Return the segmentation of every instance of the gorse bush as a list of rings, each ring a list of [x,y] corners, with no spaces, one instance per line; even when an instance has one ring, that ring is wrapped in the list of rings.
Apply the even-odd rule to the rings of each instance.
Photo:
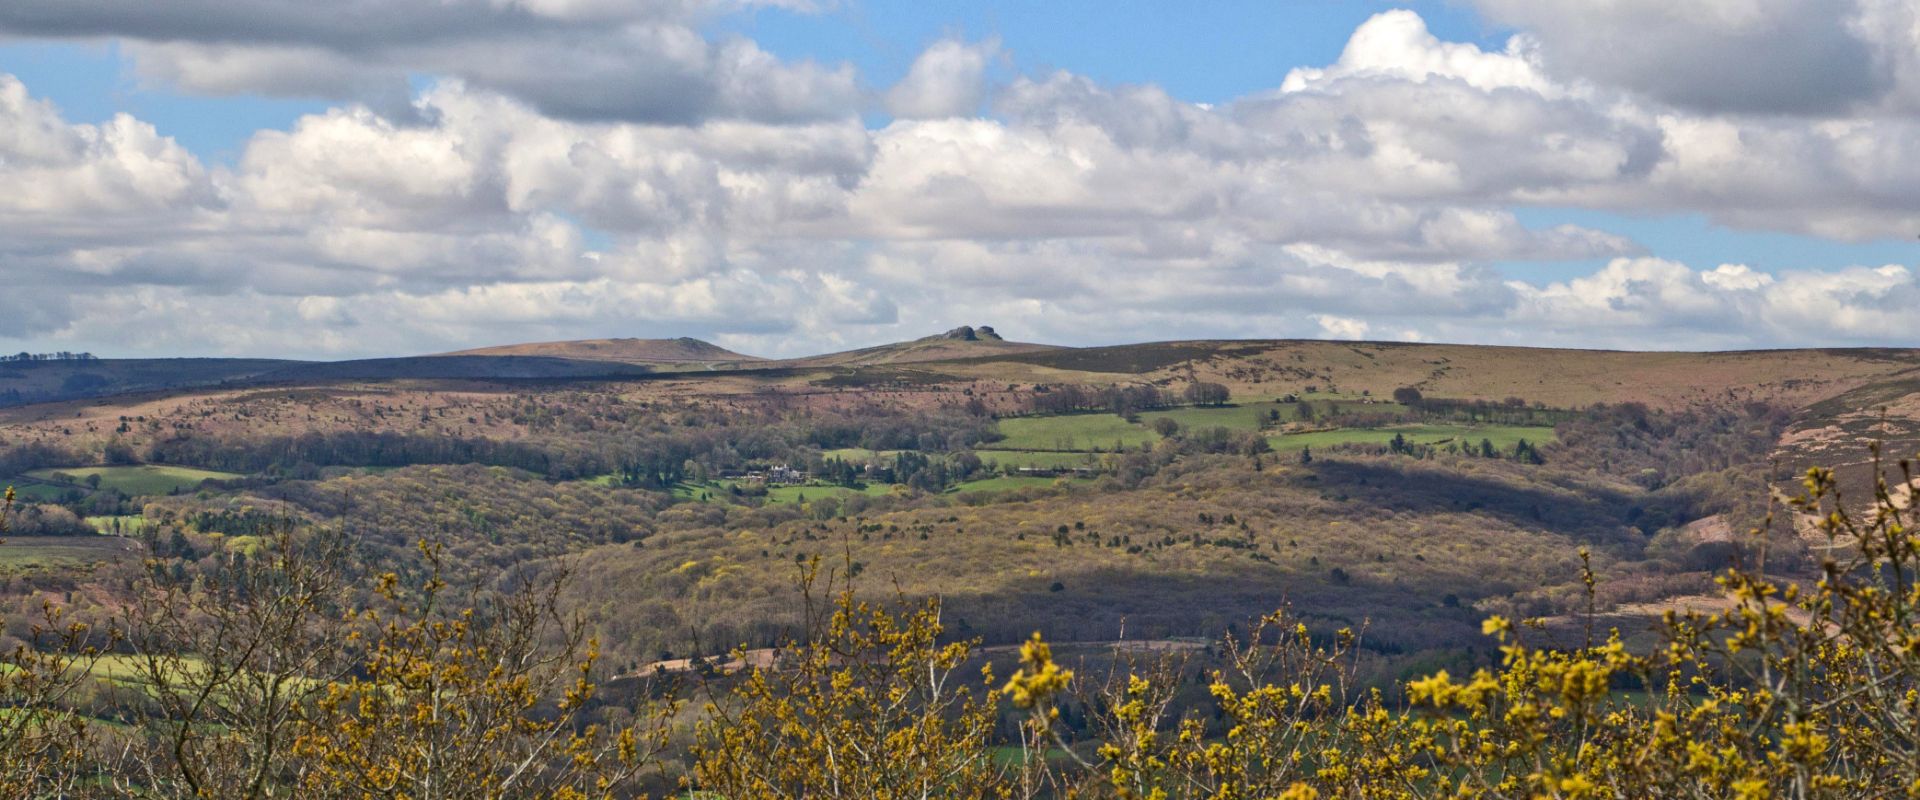
[[[311,574],[333,558],[324,541],[284,535],[226,577],[203,576],[184,588],[155,582],[144,616],[130,611],[123,641],[49,620],[52,639],[13,652],[0,672],[0,777],[11,796],[356,797],[614,797],[659,794],[706,798],[1420,798],[1920,798],[1920,540],[1914,533],[1910,463],[1900,462],[1898,484],[1880,480],[1869,503],[1840,498],[1831,471],[1809,471],[1801,496],[1781,503],[1718,581],[1726,596],[1710,610],[1672,609],[1657,622],[1658,646],[1629,648],[1617,631],[1596,630],[1595,573],[1580,559],[1589,600],[1584,644],[1550,648],[1539,624],[1491,616],[1483,625],[1497,655],[1483,668],[1416,677],[1389,694],[1358,685],[1359,633],[1312,631],[1283,609],[1221,643],[1201,703],[1187,702],[1193,672],[1175,657],[1123,661],[1105,681],[1091,681],[1059,662],[1038,635],[1023,645],[1013,674],[975,673],[976,643],[951,640],[936,601],[874,606],[810,561],[801,578],[808,628],[795,644],[715,663],[699,710],[641,699],[616,716],[596,704],[595,645],[555,609],[548,583],[523,576],[509,590],[456,603],[434,576],[409,588],[397,575],[374,576],[384,607],[354,607],[339,590],[345,579]],[[141,653],[140,700],[77,703],[103,647]],[[1811,540],[1818,573],[1796,580],[1768,573],[1769,528],[1778,523]]]

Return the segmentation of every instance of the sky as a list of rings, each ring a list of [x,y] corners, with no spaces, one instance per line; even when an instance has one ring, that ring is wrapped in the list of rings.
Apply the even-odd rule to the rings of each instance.
[[[694,336],[758,356],[795,356],[914,338],[966,324],[991,325],[1010,339],[1084,345],[1195,338],[1328,338],[1663,350],[1920,345],[1920,0],[1535,0],[907,3],[852,0],[67,0],[0,5],[0,351],[87,350],[107,357],[254,356],[343,359],[579,338]]]

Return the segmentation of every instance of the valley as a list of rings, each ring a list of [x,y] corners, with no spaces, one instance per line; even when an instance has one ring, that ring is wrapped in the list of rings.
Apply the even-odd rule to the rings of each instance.
[[[670,681],[724,680],[810,630],[809,574],[897,604],[938,601],[947,640],[976,644],[978,663],[1008,662],[1036,631],[1086,671],[1168,656],[1218,666],[1218,639],[1281,607],[1316,637],[1351,631],[1356,684],[1402,699],[1408,681],[1442,667],[1466,672],[1497,658],[1481,629],[1489,616],[1533,622],[1549,641],[1568,641],[1596,619],[1643,647],[1667,610],[1730,608],[1715,576],[1764,550],[1769,572],[1804,582],[1832,550],[1805,519],[1784,514],[1760,534],[1773,496],[1793,493],[1808,466],[1834,465],[1848,497],[1871,499],[1873,442],[1893,458],[1920,448],[1920,351],[1844,350],[1731,353],[1632,353],[1347,342],[1178,342],[1084,349],[1028,346],[959,331],[902,344],[786,361],[756,360],[686,340],[553,343],[441,356],[299,366],[205,385],[152,388],[144,366],[92,360],[68,368],[127,378],[127,391],[0,408],[0,479],[19,495],[0,549],[0,638],[19,644],[50,597],[63,617],[105,630],[117,625],[144,574],[194,584],[276,551],[290,532],[338,542],[341,590],[356,603],[379,603],[376,573],[410,593],[443,584],[471,593],[551,581],[556,612],[581,622],[620,692]]]

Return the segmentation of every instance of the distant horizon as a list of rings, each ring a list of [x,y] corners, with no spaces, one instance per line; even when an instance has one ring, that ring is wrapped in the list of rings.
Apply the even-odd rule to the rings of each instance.
[[[0,350],[70,349],[134,356],[278,356],[333,360],[462,349],[471,343],[685,336],[781,359],[906,339],[979,319],[1021,320],[1024,339],[1082,346],[1125,340],[1315,338],[1690,352],[1920,344],[1910,322],[1920,301],[1920,10],[1887,0],[1775,0],[1744,4],[1559,0],[1154,4],[991,0],[954,6],[801,1],[349,0],[349,10],[272,0],[200,0],[129,7],[115,0],[0,6],[0,182],[18,189],[0,201]]]
[[[1454,347],[1638,354],[1725,354],[1808,351],[1920,350],[1920,345],[1861,345],[1700,349],[1642,349],[1434,341],[1412,342],[1407,341],[1298,337],[1204,338],[1197,338],[1109,342],[1078,345],[1010,338],[1006,342],[1074,350],[1135,347],[1192,343],[1308,343],[1338,345]],[[402,352],[334,359],[285,357],[269,355],[224,356],[199,354],[122,356],[85,351],[67,351],[91,356],[100,361],[170,360],[245,360],[325,363],[461,356],[471,357],[566,358],[570,360],[591,360],[574,357],[527,355],[485,355],[466,351],[536,345],[561,344],[589,341],[632,341],[665,342],[688,339],[717,347],[722,346],[698,337],[608,337],[578,339],[480,344],[458,350],[428,353]],[[721,348],[755,361],[776,364],[909,343],[927,338],[937,338],[937,333],[925,337],[863,344],[835,350],[779,358]],[[2,354],[28,353],[46,356],[60,351],[27,349]]]

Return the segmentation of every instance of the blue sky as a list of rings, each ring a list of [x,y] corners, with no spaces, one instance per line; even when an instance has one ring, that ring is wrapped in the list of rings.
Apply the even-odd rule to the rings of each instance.
[[[1876,0],[1764,0],[1723,14],[1718,4],[1496,0],[1161,3],[832,3],[809,9],[618,0],[351,0],[332,10],[285,0],[189,0],[130,11],[107,0],[76,0],[42,12],[0,9],[0,81],[17,81],[26,104],[0,108],[23,137],[0,141],[0,177],[23,187],[0,217],[0,275],[32,288],[0,306],[0,348],[92,349],[115,354],[382,355],[524,339],[687,334],[774,356],[874,343],[968,322],[1073,345],[1183,336],[1327,336],[1661,348],[1910,343],[1893,324],[1914,297],[1920,152],[1920,49]]]
[[[1365,0],[1282,2],[1244,0],[1198,3],[998,0],[962,3],[849,3],[822,13],[798,13],[776,8],[716,21],[712,31],[747,36],[784,57],[853,62],[875,85],[888,85],[900,79],[925,46],[946,37],[976,40],[997,37],[1009,53],[1007,72],[1036,74],[1064,69],[1111,83],[1152,83],[1192,102],[1223,103],[1243,95],[1273,88],[1293,67],[1327,63],[1337,57],[1352,31],[1374,14],[1396,8],[1415,9],[1442,38],[1500,46],[1507,32],[1455,4],[1370,2]]]
[[[882,87],[898,81],[927,45],[945,38],[976,40],[997,37],[1008,51],[1007,63],[995,67],[997,77],[1066,70],[1114,83],[1153,83],[1193,102],[1219,103],[1276,86],[1290,68],[1333,61],[1354,29],[1372,15],[1393,8],[1416,8],[1438,36],[1498,47],[1509,31],[1484,23],[1467,9],[1448,3],[1388,3],[1342,0],[1318,2],[1108,3],[1080,0],[1037,2],[1004,1],[924,4],[847,2],[823,12],[804,13],[774,7],[709,19],[701,26],[710,36],[745,36],[781,58],[853,64],[867,83]],[[326,110],[329,99],[248,95],[205,96],[173,91],[161,82],[140,79],[114,42],[27,41],[0,44],[0,71],[11,72],[78,122],[99,122],[124,111],[146,119],[202,157],[225,163],[238,155],[255,130],[290,127],[300,116]]]

